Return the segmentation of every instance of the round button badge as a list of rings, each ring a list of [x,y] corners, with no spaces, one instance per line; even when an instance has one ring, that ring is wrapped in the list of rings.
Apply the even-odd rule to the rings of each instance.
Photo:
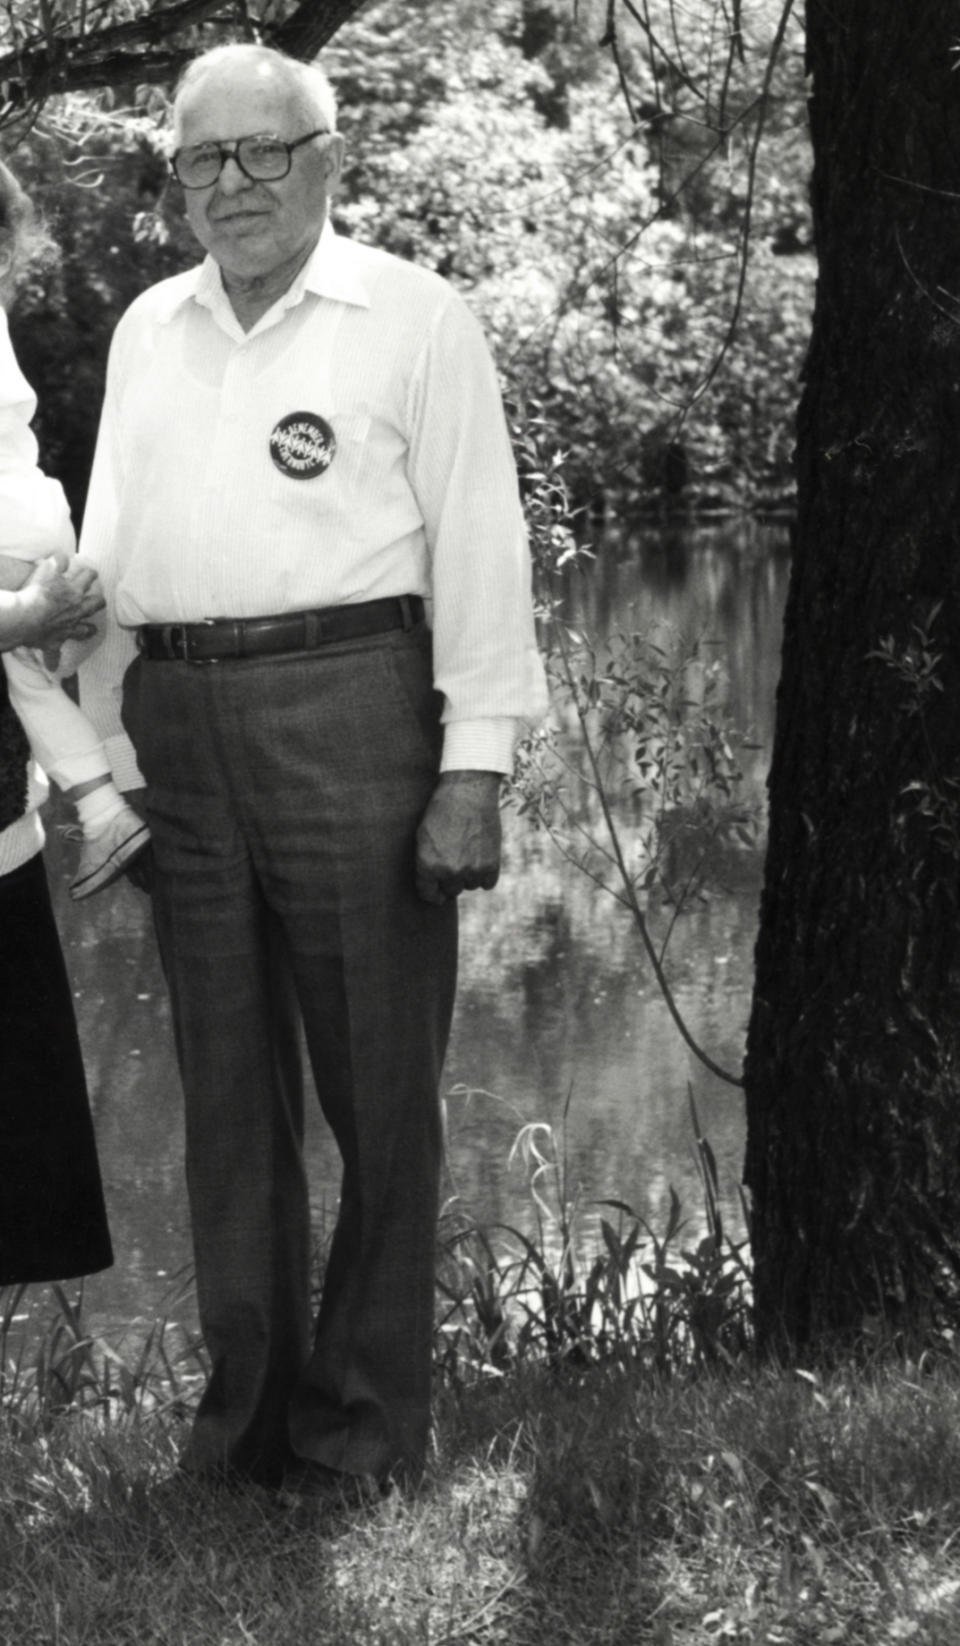
[[[313,412],[295,411],[280,419],[271,432],[269,443],[270,455],[276,467],[289,478],[310,479],[325,472],[332,462],[336,452],[336,438],[333,428],[324,418]]]

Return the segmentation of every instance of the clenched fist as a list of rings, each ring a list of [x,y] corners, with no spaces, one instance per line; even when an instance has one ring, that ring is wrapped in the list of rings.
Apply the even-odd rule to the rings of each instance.
[[[419,896],[429,903],[442,904],[458,895],[463,890],[493,888],[499,876],[502,833],[499,807],[500,773],[480,771],[451,771],[442,774],[417,831],[416,883]]]

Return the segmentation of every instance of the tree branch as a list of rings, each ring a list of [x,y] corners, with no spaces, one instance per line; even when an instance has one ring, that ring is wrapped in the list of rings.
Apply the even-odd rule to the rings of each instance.
[[[263,31],[266,42],[304,61],[313,58],[344,24],[360,10],[366,0],[303,0],[281,25]]]
[[[232,0],[178,0],[172,5],[157,4],[140,16],[93,30],[82,16],[79,29],[37,33],[34,42],[0,54],[0,83],[4,90],[4,103],[0,110],[0,123],[22,117],[26,110],[52,95],[129,84],[153,84],[171,81],[196,51],[195,40],[187,38],[188,32],[213,21],[234,22],[235,10]],[[263,42],[302,59],[312,58],[359,9],[365,0],[304,0],[278,25],[256,26]]]

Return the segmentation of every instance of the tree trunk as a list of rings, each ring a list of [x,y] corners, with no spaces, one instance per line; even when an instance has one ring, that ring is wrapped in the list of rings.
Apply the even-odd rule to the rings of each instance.
[[[757,1330],[760,1347],[810,1351],[881,1326],[923,1332],[957,1316],[960,1258],[960,786],[960,85],[956,5],[947,0],[878,5],[875,0],[807,0],[807,40],[814,164],[812,195],[820,272],[813,330],[798,424],[799,509],[770,783],[770,835],[745,1073],[748,1134],[745,1180],[752,1196]]]

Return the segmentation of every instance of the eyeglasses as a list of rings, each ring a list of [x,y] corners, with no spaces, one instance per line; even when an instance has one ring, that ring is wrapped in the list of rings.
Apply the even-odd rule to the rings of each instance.
[[[232,158],[245,177],[252,181],[277,181],[288,175],[291,169],[293,151],[319,135],[328,135],[325,128],[319,128],[290,143],[272,134],[255,134],[232,141],[211,141],[178,149],[171,157],[171,169],[178,182],[186,189],[198,189],[208,187],[218,180],[228,157]]]

